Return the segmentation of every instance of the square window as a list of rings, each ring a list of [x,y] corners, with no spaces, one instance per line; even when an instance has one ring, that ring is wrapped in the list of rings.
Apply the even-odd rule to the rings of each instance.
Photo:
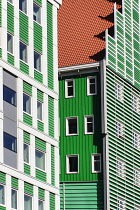
[[[41,55],[34,51],[34,68],[39,71],[41,72]]]
[[[43,210],[44,209],[43,205],[43,201],[42,200],[38,200],[38,210]]]
[[[35,152],[35,153],[36,167],[40,169],[45,170],[45,153],[43,153],[43,152],[36,149]]]
[[[139,149],[140,149],[140,135],[137,134],[139,133],[133,132],[132,133],[132,144],[134,148]]]
[[[11,34],[7,33],[7,51],[13,54],[13,36]],[[12,2],[11,1],[11,3],[12,3]]]
[[[117,175],[122,178],[126,177],[125,176],[125,163],[123,161],[119,160],[117,160],[116,163]]]
[[[139,113],[140,109],[140,101],[138,97],[134,95],[132,95],[132,110],[138,113]]]
[[[19,0],[19,9],[26,14],[27,14],[27,0]]]
[[[37,119],[42,121],[42,103],[39,101],[37,101]]]
[[[116,121],[116,136],[122,139],[124,139],[124,123],[123,125],[120,121]]]
[[[87,95],[96,95],[97,93],[97,80],[96,76],[90,76],[88,77],[87,78]]]
[[[65,80],[65,97],[68,98],[74,97],[74,80],[72,79],[67,79],[69,80]]]
[[[133,175],[134,183],[135,185],[140,186],[140,171],[136,169],[133,170]]]
[[[16,209],[17,209],[17,191],[12,189],[11,192],[11,208]]]
[[[24,210],[32,210],[32,197],[28,196],[29,195],[24,194]]]
[[[4,204],[3,205],[5,204],[5,199],[4,190],[4,186],[2,185],[0,185],[0,204]]]
[[[15,106],[16,106],[16,92],[15,91],[11,89],[6,86],[3,86],[3,100]]]
[[[78,155],[67,155],[66,157],[66,161],[67,167],[66,165],[67,171],[67,173],[79,173],[79,166],[78,159]]]
[[[69,117],[71,118],[66,118],[66,135],[77,135],[78,133],[78,124],[77,119],[79,118],[75,117]]]
[[[40,24],[41,22],[41,8],[37,5],[34,3],[33,6],[33,19]]]
[[[21,42],[20,43],[20,59],[25,62],[27,63],[27,46]]]
[[[90,115],[92,116],[88,115],[90,116],[85,116],[85,134],[93,134],[94,132],[94,116]]]
[[[97,173],[101,172],[101,154],[92,154],[92,173]]]
[[[124,96],[123,85],[122,85],[117,82],[115,82],[115,95],[116,99],[117,99],[122,102],[123,102]]]
[[[31,114],[31,97],[30,96],[25,94],[24,92],[23,94],[23,111],[29,114]]]
[[[12,3],[12,0],[6,0],[11,3]]]
[[[125,204],[125,200],[118,198],[117,203],[117,210],[125,210],[126,208]]]
[[[29,145],[25,144],[24,145],[24,162],[29,163]]]
[[[4,137],[3,135],[4,141],[4,147],[12,151],[17,152],[17,141],[16,137],[12,136],[9,134],[4,132]]]

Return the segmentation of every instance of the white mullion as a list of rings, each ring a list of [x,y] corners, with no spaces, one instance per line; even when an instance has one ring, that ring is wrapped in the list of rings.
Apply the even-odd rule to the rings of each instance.
[[[31,114],[33,118],[33,127],[37,129],[37,89],[33,86],[32,85],[32,90],[31,105]]]
[[[31,135],[30,136],[30,151],[29,155],[31,170],[31,176],[35,177],[35,136]]]
[[[23,130],[19,128],[18,127],[17,134],[18,139],[17,137],[18,140],[17,143],[17,148],[18,154],[17,152],[18,158],[17,156],[18,166],[18,170],[22,172],[24,172],[24,166],[23,151]]]
[[[32,203],[32,209],[38,210],[38,187],[37,186],[33,186],[33,190],[34,194],[33,192]]]
[[[59,149],[56,147],[54,147],[54,153],[55,161],[54,159],[55,163],[55,186],[59,188],[59,167],[60,169],[59,162],[60,162],[59,159],[60,158],[59,155]]]
[[[18,204],[17,209],[24,210],[24,181],[19,179],[18,182],[18,195],[17,199],[18,197],[18,203],[17,201]]]
[[[51,184],[51,144],[47,143],[46,144],[46,150],[47,148],[46,153],[46,163],[45,161],[46,166],[45,167],[47,175],[47,183]]]
[[[9,210],[11,209],[11,176],[8,174],[6,174],[6,180],[5,195],[5,201],[6,209],[10,209]]]

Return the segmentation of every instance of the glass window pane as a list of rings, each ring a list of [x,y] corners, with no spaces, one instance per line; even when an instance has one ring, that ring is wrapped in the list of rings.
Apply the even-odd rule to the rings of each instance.
[[[33,4],[33,19],[39,23],[41,23],[41,17],[40,19],[41,16],[40,7],[35,4]]]
[[[21,42],[20,43],[20,59],[27,63],[27,46]]]
[[[69,172],[78,172],[78,157],[74,156],[76,157],[69,157]]]
[[[77,118],[75,119],[68,119],[69,135],[70,134],[77,134]]]
[[[41,71],[41,55],[36,52],[34,52],[34,68],[38,70],[39,71]]]
[[[42,102],[41,104],[38,100],[37,102],[37,119],[42,120]]]
[[[24,144],[24,162],[29,163],[29,146],[26,144]]]
[[[19,9],[25,13],[27,13],[27,11],[26,0],[19,0]]]
[[[26,113],[31,114],[31,97],[25,94],[23,94],[23,111],[28,112]]]
[[[42,152],[38,150],[35,150],[36,163],[36,167],[41,169],[44,170],[45,170],[45,154]]]
[[[95,84],[90,84],[90,94],[91,94],[95,93]]]
[[[17,139],[13,136],[9,135],[11,134],[4,133],[4,147],[15,152],[17,151]]]
[[[7,34],[7,51],[11,53],[13,53],[13,36],[9,34]]]
[[[16,105],[16,92],[13,90],[5,86],[3,86],[3,100],[13,105]]]
[[[43,210],[43,201],[39,200],[38,203],[38,210]]]
[[[11,207],[15,209],[17,209],[17,191],[13,190],[11,190]]]
[[[32,210],[32,197],[25,195],[24,196],[24,210]]]
[[[4,199],[5,201],[4,196],[4,186],[2,185],[0,185],[0,204],[5,204],[5,202]]]
[[[12,0],[7,0],[11,3],[12,3]]]

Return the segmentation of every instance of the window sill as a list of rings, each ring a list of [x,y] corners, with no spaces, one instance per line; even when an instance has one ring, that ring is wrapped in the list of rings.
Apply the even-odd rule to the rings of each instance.
[[[8,51],[6,52],[12,56],[14,56],[14,53],[12,53]]]
[[[34,168],[38,170],[39,170],[45,173],[46,173],[46,171],[37,167]]]
[[[68,172],[65,174],[79,174],[79,172]]]
[[[92,171],[92,173],[95,173],[93,174],[97,173],[101,173],[101,171]]]
[[[42,27],[41,23],[40,23],[35,20],[33,20],[34,22],[38,24],[38,25]]]
[[[90,133],[85,133],[85,135],[93,135],[95,133],[93,132],[88,132]]]
[[[29,166],[31,166],[30,163],[25,162],[23,163]]]
[[[23,114],[25,114],[31,117],[32,117],[32,115],[24,111],[23,110]]]
[[[37,120],[37,121],[43,123],[43,121],[38,119]]]
[[[19,9],[19,11],[28,17],[27,13],[26,13]]]
[[[29,66],[28,63],[20,59],[20,62],[24,63],[24,64]]]
[[[66,136],[78,136],[80,134],[66,134]]]
[[[87,96],[90,96],[97,95],[97,93],[92,93],[94,94],[87,93]]]
[[[43,73],[37,69],[34,68],[34,71],[36,71],[41,74],[43,75]]]
[[[65,96],[65,98],[75,98],[75,96]]]

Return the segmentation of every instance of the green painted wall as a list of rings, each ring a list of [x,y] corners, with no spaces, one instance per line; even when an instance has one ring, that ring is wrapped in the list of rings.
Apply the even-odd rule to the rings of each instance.
[[[91,153],[102,153],[102,147],[101,124],[101,113],[100,102],[101,104],[100,95],[100,83],[99,74],[97,73],[91,75],[97,75],[97,86],[98,91],[97,95],[93,96],[87,96],[87,75],[76,76],[74,80],[75,82],[75,98],[65,98],[65,78],[60,79],[59,83],[60,91],[59,111],[60,115],[60,158],[61,168],[60,181],[89,181],[102,180],[102,173],[91,173],[92,168],[91,167]],[[66,174],[66,156],[71,154],[79,154],[79,174]],[[71,116],[78,116],[79,130],[79,135],[75,136],[66,136],[66,127],[65,118]],[[84,115],[94,115],[94,135],[84,135]],[[73,76],[69,78],[74,78]]]

